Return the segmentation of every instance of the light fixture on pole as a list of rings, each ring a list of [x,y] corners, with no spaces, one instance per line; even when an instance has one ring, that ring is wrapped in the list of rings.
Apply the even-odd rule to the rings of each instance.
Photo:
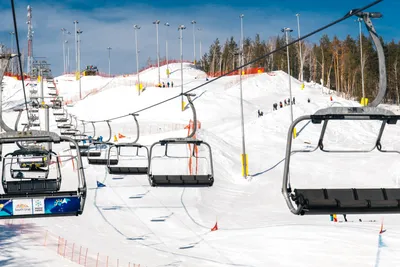
[[[79,90],[80,100],[82,100],[81,80],[81,68],[80,64],[81,58],[81,50],[80,52],[81,46],[81,44],[80,35],[84,32],[79,29],[78,29],[76,33],[77,33],[77,37],[78,51],[78,70],[77,74],[79,77]]]
[[[241,157],[242,165],[242,174],[244,178],[247,178],[248,172],[248,158],[246,152],[245,138],[244,119],[243,101],[242,78],[242,68],[239,69],[240,96],[241,118],[242,143],[242,153]],[[244,62],[243,61],[244,43],[243,24],[243,20],[244,14],[242,14],[238,17],[240,17],[241,30],[240,49],[239,55],[240,57],[239,62],[240,60],[239,65],[242,66]]]
[[[77,24],[80,23],[76,20],[72,23],[74,23],[75,29],[75,71],[76,81],[78,78],[78,48],[77,31]]]
[[[291,121],[293,124],[293,106],[292,108],[293,101],[291,87],[291,80],[290,63],[289,46],[288,46],[287,47],[287,56],[288,74],[289,85],[290,103],[290,107]],[[286,42],[287,46],[289,43],[289,32],[293,32],[293,30],[289,28],[284,28],[281,30],[286,36]],[[294,134],[294,137],[296,137],[296,134]]]
[[[168,79],[170,74],[169,68],[168,53],[168,29],[170,25],[168,22],[163,24],[167,27],[166,36],[166,58],[167,68],[166,72]]]
[[[61,28],[62,34],[62,42],[63,48],[62,46],[63,52],[63,60],[64,68],[63,72],[65,75],[66,71],[66,60],[65,45],[65,32],[68,31],[64,28]]]
[[[202,57],[202,41],[200,37],[199,40],[199,58],[201,67],[203,66]],[[203,29],[202,28],[198,28],[198,31],[201,32],[202,32]]]
[[[364,78],[364,69],[363,54],[362,37],[362,27],[361,25],[363,20],[362,18],[358,18],[357,21],[359,22],[360,46],[360,58],[361,70],[362,88],[362,98],[364,102],[365,100],[365,95]]]
[[[304,82],[303,69],[303,63],[302,52],[302,48],[301,41],[298,42],[299,46],[299,50],[300,62],[300,81],[303,82]],[[298,33],[298,37],[300,40],[301,35],[300,30],[300,15],[298,12],[296,15],[297,19]]]
[[[108,53],[108,57],[109,69],[108,73],[109,71],[109,77],[111,77],[111,60],[110,56],[112,48],[111,47],[107,47]]]
[[[161,20],[157,20],[152,23],[156,25],[156,34],[157,38],[156,36],[157,48],[157,58],[158,74],[158,84],[160,85],[161,82],[160,77],[160,66],[159,49],[159,40],[158,29],[160,21]]]
[[[134,27],[135,34],[136,52],[136,63],[137,75],[137,79],[138,95],[140,96],[141,87],[140,82],[139,65],[138,52],[139,54],[138,47],[137,30],[139,30],[141,28],[140,26],[135,24],[133,27]]]
[[[179,33],[180,31],[180,52],[181,70],[181,110],[184,111],[184,105],[183,94],[183,30],[187,28],[183,25],[181,25],[178,28]]]
[[[191,23],[193,26],[193,49],[194,57],[194,61],[193,62],[195,66],[196,64],[196,49],[195,34],[195,24],[198,23],[194,20],[192,20]]]

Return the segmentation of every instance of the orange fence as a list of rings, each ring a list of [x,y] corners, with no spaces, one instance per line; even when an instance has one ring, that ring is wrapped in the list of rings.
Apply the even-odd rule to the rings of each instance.
[[[10,72],[5,72],[4,75],[5,76],[16,78],[18,80],[22,80],[22,76],[20,75],[14,74]],[[24,74],[24,79],[27,79],[31,77],[28,75]]]
[[[265,69],[260,67],[258,68],[249,68],[242,70],[242,75],[255,74],[264,73],[265,71]],[[211,72],[206,74],[211,77],[217,77],[222,75],[228,72],[217,72],[211,73]],[[238,75],[240,74],[239,70],[238,70],[226,75],[229,76]]]
[[[78,264],[82,266],[95,267],[138,267],[145,266],[131,262],[123,262],[116,258],[111,257],[90,249],[79,244],[68,240],[61,236],[56,235],[50,232],[23,219],[14,220],[12,219],[1,220],[6,232],[8,227],[11,228],[21,236],[28,237],[38,245],[53,252],[70,261]]]

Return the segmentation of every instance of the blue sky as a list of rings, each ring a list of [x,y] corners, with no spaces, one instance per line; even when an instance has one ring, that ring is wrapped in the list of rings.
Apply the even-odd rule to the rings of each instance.
[[[202,43],[202,53],[206,52],[211,44],[217,37],[223,41],[231,36],[240,37],[240,14],[244,13],[244,35],[253,38],[258,32],[263,39],[280,34],[281,27],[290,27],[296,30],[292,33],[297,36],[297,22],[295,14],[300,12],[301,31],[303,35],[344,15],[348,10],[366,5],[373,0],[329,0],[325,1],[307,0],[271,0],[265,1],[221,0],[215,1],[201,0],[157,0],[151,1],[135,0],[65,0],[61,1],[47,0],[34,0],[30,1],[18,0],[16,3],[21,49],[27,50],[26,31],[26,6],[31,4],[33,11],[34,43],[34,56],[46,56],[56,76],[63,71],[62,40],[61,28],[65,28],[73,33],[73,20],[79,20],[79,27],[82,31],[81,66],[97,65],[101,71],[108,72],[108,46],[112,46],[111,57],[113,73],[131,73],[136,71],[135,44],[133,25],[138,24],[142,27],[138,33],[140,56],[140,66],[145,66],[148,58],[156,60],[156,30],[152,22],[157,19],[161,20],[159,31],[160,57],[165,56],[165,43],[168,28],[162,25],[167,21],[171,25],[168,29],[169,57],[179,59],[179,38],[178,25],[183,24],[188,27],[184,32],[184,59],[193,60],[193,37],[191,21],[196,20],[196,56],[199,56],[199,39]],[[400,31],[397,19],[397,13],[400,8],[400,1],[386,0],[369,10],[384,13],[384,18],[375,22],[376,28],[386,41],[400,39]],[[0,5],[0,42],[10,46],[10,32],[13,28],[10,4],[10,0],[1,0]],[[331,36],[335,34],[342,38],[349,34],[357,38],[358,25],[352,18],[331,28],[325,32]],[[71,68],[75,67],[74,37],[72,33],[70,40],[70,60]],[[322,33],[310,38],[310,42],[316,41],[321,37]],[[203,31],[197,31],[200,27]]]

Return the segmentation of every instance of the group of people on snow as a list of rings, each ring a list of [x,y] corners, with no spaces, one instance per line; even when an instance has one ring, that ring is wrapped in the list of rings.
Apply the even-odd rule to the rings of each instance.
[[[160,83],[156,86],[162,88],[169,87],[167,88],[171,87],[169,86],[174,87],[174,85],[173,80],[170,84],[170,82],[167,82],[165,85],[165,82]]]
[[[289,98],[286,100],[285,98],[283,104],[282,101],[279,103],[279,107],[282,108],[283,108],[283,106],[291,105],[290,104],[291,101],[290,98]],[[277,110],[278,106],[277,102],[276,104],[275,102],[273,105],[273,110]],[[293,97],[292,100],[292,104],[295,105],[295,97]]]

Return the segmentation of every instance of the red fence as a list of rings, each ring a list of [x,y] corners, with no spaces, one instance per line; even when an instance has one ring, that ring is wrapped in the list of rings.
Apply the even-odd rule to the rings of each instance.
[[[250,68],[242,70],[242,75],[256,74],[260,73],[264,73],[265,71],[265,69],[260,67],[258,68]],[[222,75],[228,72],[217,72],[211,73],[211,72],[206,74],[210,77],[217,77]],[[238,75],[240,74],[239,70],[237,70],[227,75],[227,76],[231,76]]]

